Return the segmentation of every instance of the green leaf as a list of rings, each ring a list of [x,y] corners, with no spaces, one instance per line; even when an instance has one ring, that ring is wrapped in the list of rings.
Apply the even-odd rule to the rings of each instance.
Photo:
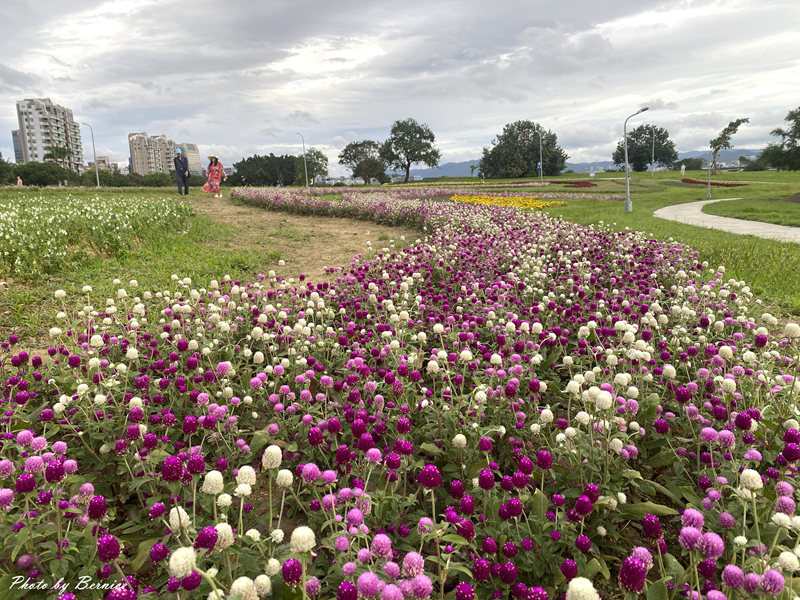
[[[668,600],[669,596],[667,588],[663,581],[658,581],[648,585],[646,595],[647,600]]]
[[[648,502],[644,502],[621,505],[619,510],[628,517],[641,518],[646,514],[650,513],[659,516],[673,516],[679,514],[676,510],[664,505]]]
[[[673,579],[677,583],[682,583],[685,578],[685,569],[674,556],[668,553],[663,556],[664,563],[666,571]]]
[[[585,570],[585,577],[590,579],[598,573],[602,575],[605,580],[610,580],[610,572],[604,560],[593,558],[587,564]]]
[[[433,456],[437,456],[443,453],[443,452],[439,447],[432,443],[427,442],[420,445],[420,449],[424,452]]]
[[[642,480],[643,478],[639,471],[631,469],[626,469],[622,471],[622,476],[628,479]]]
[[[143,540],[138,546],[136,555],[131,563],[133,570],[137,571],[142,568],[142,567],[149,557],[149,552],[153,545],[162,538],[153,538],[151,539]]]
[[[442,536],[442,541],[458,545],[467,545],[467,540],[461,536],[456,534],[447,534]]]
[[[548,499],[538,488],[534,493],[532,498],[533,508],[533,513],[539,522],[544,522],[548,504]]]

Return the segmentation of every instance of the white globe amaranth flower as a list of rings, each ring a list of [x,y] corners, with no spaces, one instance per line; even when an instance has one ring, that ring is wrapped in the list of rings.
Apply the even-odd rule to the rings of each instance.
[[[576,577],[569,582],[566,594],[566,600],[600,600],[600,596],[589,579],[582,577]]]
[[[262,469],[275,469],[279,468],[282,462],[282,451],[280,447],[276,445],[269,445],[264,451],[262,455]]]
[[[255,542],[257,542],[261,540],[261,534],[257,529],[251,528],[252,529],[248,529],[245,533],[245,536]]]
[[[739,547],[744,547],[747,545],[748,541],[746,537],[739,535],[741,536],[736,536],[733,541],[734,545],[738,546]]]
[[[275,576],[280,572],[281,568],[281,564],[278,560],[274,558],[270,558],[267,562],[265,569],[265,573],[269,576]]]
[[[800,338],[800,324],[792,322],[785,324],[784,330],[784,334],[787,338],[794,339]]]
[[[229,600],[258,600],[258,595],[254,581],[252,579],[243,576],[236,579],[231,585],[229,596]]]
[[[294,477],[292,472],[287,469],[282,469],[278,471],[276,478],[276,482],[279,487],[284,489],[288,489],[292,486]]]
[[[608,391],[604,390],[600,390],[597,394],[594,400],[596,409],[601,411],[610,409],[613,405],[613,396]]]
[[[208,595],[206,600],[225,600],[225,595],[223,591],[221,590],[212,590]]]
[[[787,551],[782,551],[778,557],[778,564],[783,571],[787,573],[793,573],[799,569],[800,569],[800,560],[793,552]]]
[[[216,547],[221,550],[223,550],[231,546],[235,540],[232,528],[228,523],[223,522],[215,525],[218,536]]]
[[[740,475],[740,486],[744,489],[752,491],[756,491],[763,488],[763,482],[759,473],[752,469],[744,469]]]
[[[182,547],[175,550],[170,557],[169,562],[169,571],[172,576],[181,579],[189,575],[194,569],[196,565],[196,556],[194,548],[190,547]]]
[[[218,496],[216,502],[218,507],[223,508],[229,508],[232,504],[232,498],[228,493],[223,493]]]
[[[246,484],[251,486],[256,484],[256,472],[250,465],[246,465],[239,468],[236,477],[236,482],[239,484]]]
[[[284,533],[282,529],[276,528],[270,534],[270,538],[273,543],[278,544],[282,543],[284,539]]]
[[[552,411],[549,407],[544,408],[539,415],[539,421],[543,424],[548,424],[554,421],[554,415]]]
[[[579,424],[584,426],[588,425],[591,421],[591,416],[587,412],[583,411],[579,411],[575,416],[575,418]]]
[[[461,434],[456,434],[452,440],[452,444],[455,448],[462,449],[466,448],[467,443],[467,439],[465,435]]]
[[[252,488],[250,484],[242,483],[237,485],[234,491],[234,495],[240,498],[249,497],[252,493]]]
[[[315,535],[312,529],[306,526],[299,526],[293,530],[290,540],[290,547],[293,552],[299,553],[310,552],[316,544]]]
[[[201,492],[211,495],[216,495],[222,493],[224,489],[224,481],[222,473],[217,470],[210,470],[205,476],[201,488]]]
[[[181,506],[176,506],[171,509],[169,515],[169,520],[170,528],[176,531],[189,528],[191,524],[191,520],[187,512]]]
[[[66,294],[65,290],[61,289],[59,289],[54,292],[54,297],[57,299],[62,299],[66,298]]]
[[[788,515],[784,513],[774,513],[771,519],[774,524],[779,527],[788,529],[792,527],[792,518]]]
[[[255,584],[257,593],[260,598],[263,598],[271,594],[272,588],[271,581],[270,577],[265,574],[257,576],[254,582]]]

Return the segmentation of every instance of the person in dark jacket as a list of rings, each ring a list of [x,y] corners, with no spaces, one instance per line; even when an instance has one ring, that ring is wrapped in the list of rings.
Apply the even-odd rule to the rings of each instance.
[[[189,171],[188,158],[183,153],[181,148],[176,148],[176,154],[174,158],[175,174],[179,195],[189,195],[189,190],[188,184],[189,178]]]

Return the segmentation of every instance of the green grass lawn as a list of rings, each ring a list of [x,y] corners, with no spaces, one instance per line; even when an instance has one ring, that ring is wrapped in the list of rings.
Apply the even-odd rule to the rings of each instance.
[[[666,205],[705,199],[705,187],[680,183],[680,174],[673,172],[659,172],[654,175],[649,173],[633,174],[634,185],[651,186],[646,193],[633,189],[634,213],[624,214],[623,203],[618,201],[580,200],[569,201],[567,206],[551,208],[546,211],[578,223],[604,223],[619,229],[628,228],[644,231],[659,239],[674,239],[693,247],[699,251],[702,259],[713,265],[725,265],[729,276],[747,281],[759,297],[783,311],[800,314],[800,245],[725,233],[662,220],[653,216],[654,211]],[[800,173],[749,172],[745,173],[722,173],[715,176],[714,180],[752,181],[748,185],[731,188],[713,188],[712,198],[743,197],[743,201],[724,202],[713,206],[726,206],[730,204],[768,205],[800,192]],[[702,172],[687,173],[687,177],[702,178]]]
[[[800,198],[793,199],[789,198],[766,198],[764,199],[744,199],[712,204],[704,207],[704,212],[709,214],[790,226],[800,227]]]

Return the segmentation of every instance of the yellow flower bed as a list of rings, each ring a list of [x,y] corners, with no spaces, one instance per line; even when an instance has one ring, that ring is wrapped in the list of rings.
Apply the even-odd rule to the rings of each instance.
[[[451,196],[451,200],[462,203],[484,205],[519,208],[524,209],[536,209],[538,210],[552,207],[563,206],[567,203],[560,201],[543,200],[530,196],[504,196],[482,195],[465,195],[457,194]]]

